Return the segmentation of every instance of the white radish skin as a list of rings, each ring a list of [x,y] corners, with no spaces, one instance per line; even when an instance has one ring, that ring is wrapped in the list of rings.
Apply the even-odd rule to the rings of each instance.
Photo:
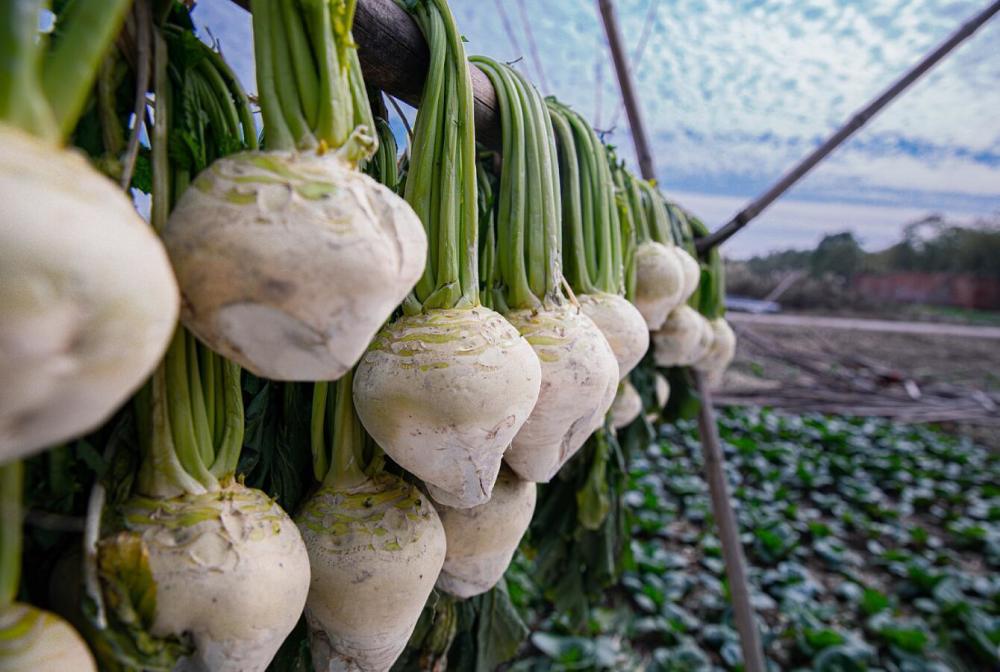
[[[623,429],[633,422],[640,414],[642,410],[642,401],[638,392],[629,380],[624,380],[620,385],[611,409],[611,421],[614,429]]]
[[[27,456],[46,447],[92,430],[105,421],[144,381],[162,357],[176,325],[179,303],[177,286],[162,244],[120,189],[96,171],[75,151],[56,148],[0,123],[0,283],[0,463]]]
[[[65,621],[55,615],[26,604],[16,603],[0,610],[0,672],[97,672],[97,668],[91,653],[80,635]]]
[[[504,457],[507,464],[523,479],[543,483],[548,482],[601,424],[613,401],[619,378],[616,360],[607,340],[591,319],[576,306],[566,305],[538,310],[519,310],[508,312],[507,317],[533,348],[541,365],[541,387],[538,399],[527,421],[514,438]]]
[[[310,627],[313,662],[315,671],[383,672],[389,669],[404,649],[445,561],[446,543],[443,525],[431,504],[415,487],[390,474],[383,473],[349,488],[322,487],[304,507],[297,521],[308,551],[313,574],[305,613]]]
[[[356,411],[366,430],[395,462],[424,481],[433,500],[457,508],[473,507],[489,499],[505,449],[531,413],[539,394],[541,367],[533,349],[509,322],[492,310],[481,307],[440,310],[399,318],[380,332],[362,359],[354,375],[353,389]]]
[[[426,257],[427,241],[422,225],[410,206],[394,193],[333,155],[281,152],[247,152],[220,159],[197,177],[173,211],[163,236],[184,296],[181,320],[212,349],[261,376],[279,380],[335,380],[355,364],[377,331],[419,279]]]
[[[649,241],[639,245],[636,250],[636,288],[635,305],[644,318],[649,331],[654,331],[660,328],[671,310],[685,300],[686,282],[685,270],[678,254],[661,243]]]
[[[166,499],[133,498],[124,508],[126,528],[141,535],[149,553],[150,568],[157,587],[156,613],[151,634],[158,636],[190,634],[196,647],[193,655],[178,662],[174,672],[263,672],[301,615],[309,588],[310,571],[308,555],[298,530],[287,514],[263,493],[234,483],[217,492]]]
[[[736,345],[736,335],[723,317],[709,321],[712,332],[712,341],[708,352],[694,364],[694,368],[707,372],[722,372],[730,365],[735,355]]]
[[[624,378],[642,359],[648,349],[650,340],[649,333],[645,320],[637,308],[623,297],[604,292],[578,296],[579,303],[584,313],[594,322],[604,335],[618,363],[619,379]]]
[[[682,305],[672,311],[663,327],[652,335],[655,363],[661,367],[689,366],[699,359],[710,347],[711,331],[706,319],[690,306]]]
[[[684,279],[684,289],[680,299],[677,305],[685,303],[694,293],[697,289],[699,285],[701,277],[701,268],[697,260],[681,247],[676,245],[670,248],[680,261],[681,266]]]
[[[484,593],[493,588],[503,576],[530,522],[536,503],[536,484],[520,478],[505,465],[499,473],[491,499],[485,503],[469,509],[455,509],[441,506],[437,507],[448,543],[444,566],[436,584],[439,589],[463,599]]]

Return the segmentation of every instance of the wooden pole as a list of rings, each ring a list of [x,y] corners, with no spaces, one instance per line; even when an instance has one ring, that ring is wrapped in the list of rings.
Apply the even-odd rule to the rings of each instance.
[[[704,376],[699,372],[693,372],[701,401],[698,423],[708,485],[728,581],[736,626],[740,636],[744,667],[747,672],[765,672],[765,662],[761,640],[750,598],[746,575],[745,561],[735,514],[730,501],[724,466],[724,457],[721,447],[714,412],[711,392]],[[647,179],[655,179],[655,171],[639,106],[611,0],[597,0],[608,38],[608,43],[615,66],[642,176]]]
[[[656,180],[656,174],[639,103],[634,87],[613,4],[611,0],[598,0],[598,5],[602,18],[621,91],[623,103],[629,122],[641,175],[645,180]]]
[[[723,243],[743,228],[783,194],[840,145],[962,42],[968,38],[991,18],[1000,11],[1000,0],[996,0],[985,9],[969,20],[933,51],[912,67],[909,71],[856,114],[820,146],[789,171],[762,195],[737,214],[726,224],[707,236],[696,241],[698,251],[703,252]]]
[[[700,372],[693,371],[701,403],[698,421],[705,471],[708,483],[713,512],[718,530],[733,607],[735,624],[740,636],[745,671],[750,672],[763,672],[766,668],[760,635],[750,597],[746,571],[746,564],[737,521],[731,503],[728,483],[725,476],[724,459],[712,404],[712,395],[705,375]]]

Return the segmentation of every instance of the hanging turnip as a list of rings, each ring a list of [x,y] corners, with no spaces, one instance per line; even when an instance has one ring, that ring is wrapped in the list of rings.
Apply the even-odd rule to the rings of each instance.
[[[358,414],[366,430],[395,462],[426,482],[430,495],[439,503],[458,508],[475,506],[489,499],[504,451],[527,419],[538,397],[541,374],[538,358],[527,341],[502,316],[480,304],[478,275],[476,175],[472,88],[462,41],[445,1],[432,0],[409,7],[431,46],[431,63],[416,121],[404,196],[414,207],[426,229],[430,243],[423,276],[403,305],[404,314],[380,331],[359,364],[354,377],[354,396]]]
[[[414,485],[377,469],[370,476],[362,470],[365,435],[353,408],[351,372],[332,386],[318,382],[314,388],[312,434],[315,475],[322,485],[306,502],[296,519],[308,550],[312,576],[306,608],[314,670],[354,670],[373,672],[388,670],[405,647],[445,560],[445,531],[433,507]]]
[[[79,118],[103,55],[117,33],[130,2],[111,0],[99,3],[77,3],[59,13],[51,49],[43,48],[50,40],[38,33],[40,2],[5,2],[0,17],[4,29],[0,87],[0,236],[0,463],[22,457],[95,428],[108,418],[140,385],[162,356],[175,326],[179,302],[176,284],[164,250],[151,227],[140,218],[124,193],[92,168],[78,152],[61,148]]]
[[[0,466],[0,672],[96,672],[97,668],[90,652],[80,635],[65,621],[53,614],[27,604],[15,602],[20,578],[22,539],[23,466],[18,460]]]
[[[500,471],[490,501],[468,509],[455,509],[441,506],[437,508],[447,541],[447,551],[442,571],[436,584],[439,589],[461,598],[467,598],[484,593],[493,588],[503,576],[531,520],[536,500],[536,485],[519,477],[505,465]]]
[[[711,346],[712,330],[707,320],[695,309],[686,304],[672,310],[662,328],[652,334],[655,363],[660,367],[690,366],[704,355]]]
[[[666,378],[660,373],[656,372],[653,376],[654,394],[655,404],[656,402],[655,410],[650,410],[646,415],[647,420],[651,423],[657,422],[670,397],[670,385]]]
[[[625,379],[620,384],[610,412],[612,426],[616,429],[622,429],[632,423],[642,413],[642,399],[638,392],[629,380]]]
[[[626,282],[620,216],[614,193],[615,186],[605,149],[590,126],[573,110],[549,98],[549,106],[555,131],[559,138],[559,162],[561,177],[563,235],[561,243],[567,279],[585,314],[592,319],[605,336],[616,358],[621,379],[642,359],[649,345],[649,335],[644,318],[637,308],[625,298]]]
[[[354,365],[380,327],[420,277],[427,251],[425,234],[414,211],[390,190],[355,169],[358,161],[370,157],[378,143],[351,34],[355,0],[283,4],[259,0],[252,3],[259,98],[265,127],[266,152],[251,151],[220,159],[198,176],[176,207],[163,234],[183,295],[182,320],[207,345],[257,374],[279,380],[330,380],[341,376]]]
[[[514,438],[504,457],[507,464],[523,479],[547,483],[601,423],[612,402],[618,379],[617,363],[608,342],[590,318],[564,296],[561,273],[559,179],[552,126],[547,107],[536,89],[512,69],[484,57],[472,59],[486,73],[497,93],[502,130],[503,156],[496,212],[496,261],[493,276],[487,278],[491,300],[532,346],[541,364],[541,392],[528,420]]]
[[[121,507],[122,531],[139,539],[148,553],[148,563],[156,589],[156,606],[150,633],[156,637],[189,636],[195,648],[177,664],[176,670],[227,672],[263,672],[300,617],[309,587],[309,559],[299,531],[287,514],[263,492],[243,486],[235,474],[243,442],[244,422],[240,367],[203,347],[185,329],[177,329],[165,359],[135,402],[142,458],[132,498]],[[210,114],[215,105],[235,103],[225,90],[197,95],[198,88],[184,89],[183,109],[206,109],[205,115],[192,114],[173,121],[166,101],[183,93],[168,83],[166,46],[158,39],[154,55],[157,100],[153,138],[153,221],[166,219],[172,185],[180,189],[188,180],[186,168],[175,166],[171,174],[164,148],[169,129],[189,130],[180,124],[208,122],[193,129],[213,141],[205,146],[222,147],[253,141],[253,131]]]

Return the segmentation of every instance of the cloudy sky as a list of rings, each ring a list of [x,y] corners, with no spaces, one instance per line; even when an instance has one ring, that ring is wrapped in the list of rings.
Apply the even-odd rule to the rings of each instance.
[[[725,221],[983,5],[982,0],[620,0],[616,4],[626,44],[634,54],[646,29],[643,52],[634,69],[663,189],[714,227]],[[728,254],[740,257],[767,250],[811,246],[825,233],[852,229],[870,249],[896,241],[901,225],[934,211],[962,221],[1000,212],[1000,17],[981,30],[729,244]],[[631,141],[594,1],[586,0],[450,0],[469,54],[483,54],[513,62],[548,94],[553,94],[583,113],[632,159]],[[246,80],[252,80],[252,52],[247,15],[226,0],[200,0],[195,16],[221,43],[223,52]]]

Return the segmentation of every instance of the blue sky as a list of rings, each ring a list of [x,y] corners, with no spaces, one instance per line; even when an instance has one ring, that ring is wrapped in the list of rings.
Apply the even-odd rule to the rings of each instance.
[[[618,0],[617,7],[626,45],[633,52],[646,25],[649,37],[635,73],[663,190],[714,226],[721,224],[984,4],[977,0]],[[1000,19],[994,19],[729,244],[727,253],[737,258],[772,249],[812,246],[825,233],[851,229],[873,250],[896,241],[901,225],[934,211],[963,222],[1000,213]],[[586,0],[450,0],[469,52],[511,61],[537,83],[545,79],[545,94],[553,94],[582,112],[633,160],[627,122],[619,110],[617,86],[594,1]],[[226,0],[200,0],[194,17],[220,40],[223,52],[245,80],[252,80],[252,52],[247,15]],[[522,8],[542,63],[532,57],[522,20]],[[503,14],[513,30],[515,43],[504,26]]]

